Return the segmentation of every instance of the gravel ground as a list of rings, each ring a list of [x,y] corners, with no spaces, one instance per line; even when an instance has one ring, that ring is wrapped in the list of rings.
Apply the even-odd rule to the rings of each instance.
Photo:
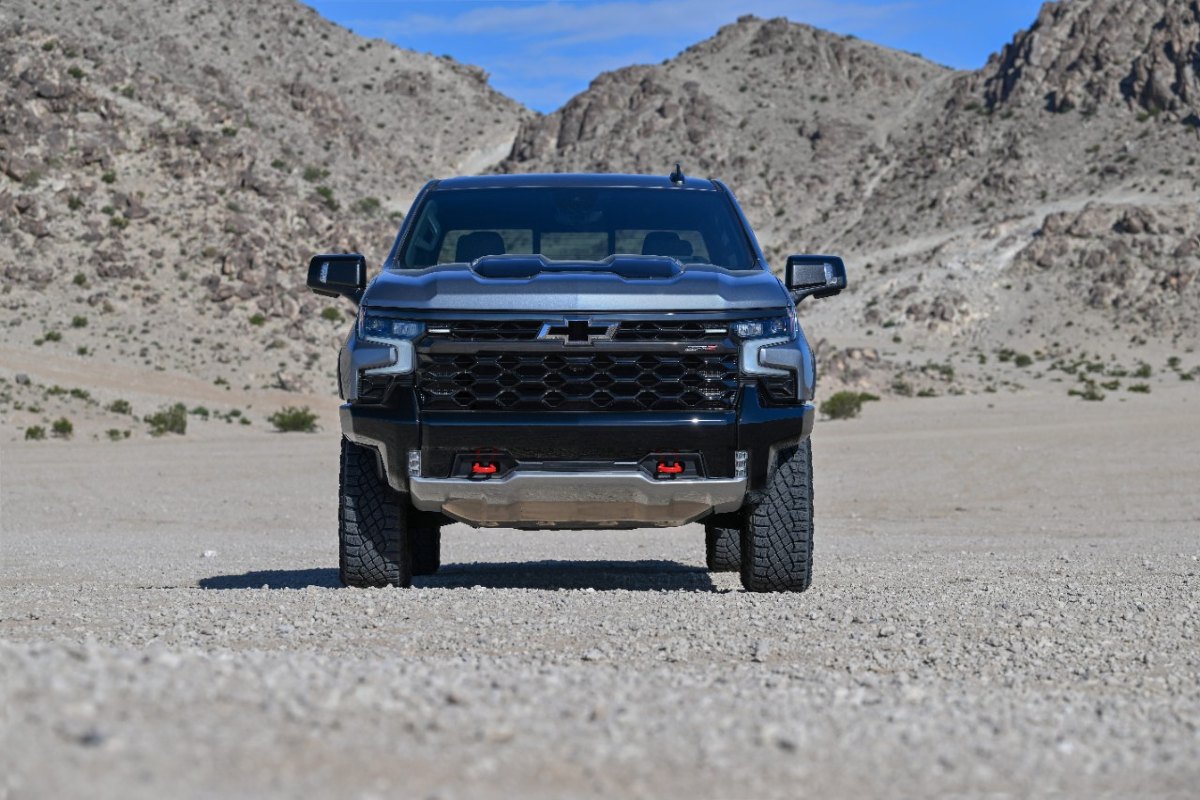
[[[814,588],[803,595],[747,595],[732,576],[704,571],[702,529],[589,533],[446,532],[443,571],[407,591],[338,589],[333,533],[337,437],[234,431],[200,440],[5,445],[0,462],[3,556],[0,656],[3,698],[2,797],[260,797],[339,794],[350,797],[727,797],[996,795],[1193,796],[1200,779],[1200,647],[1196,647],[1200,552],[1200,393],[1183,387],[1115,406],[1028,394],[872,403],[857,422],[819,424],[814,444],[818,482],[818,546]]]

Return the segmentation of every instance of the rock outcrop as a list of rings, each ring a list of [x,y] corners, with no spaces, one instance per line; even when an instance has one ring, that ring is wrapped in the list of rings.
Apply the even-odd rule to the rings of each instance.
[[[1170,112],[1186,117],[1200,108],[1200,4],[1192,0],[1093,0],[1089,2],[1046,3],[1033,27],[1015,37],[987,66],[984,96],[990,109],[1012,104],[1044,104],[1049,111],[1093,110],[1099,105],[1119,105],[1152,113]]]

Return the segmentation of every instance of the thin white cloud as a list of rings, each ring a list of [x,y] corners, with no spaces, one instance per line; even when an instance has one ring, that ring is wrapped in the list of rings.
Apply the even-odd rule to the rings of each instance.
[[[742,14],[752,13],[764,17],[785,16],[795,21],[831,28],[868,27],[894,19],[913,7],[911,1],[880,5],[832,0],[748,0],[735,6],[724,0],[650,0],[646,2],[615,0],[594,4],[576,4],[560,2],[504,3],[442,15],[412,13],[381,19],[359,19],[350,23],[353,29],[387,37],[456,34],[461,36],[490,35],[515,39],[549,41],[565,45],[589,41],[621,40],[632,36],[704,37]]]
[[[579,58],[569,54],[547,53],[532,56],[525,54],[513,55],[491,60],[489,64],[490,73],[497,78],[508,76],[534,77],[544,80],[589,82],[603,72],[614,70],[634,64],[643,64],[657,60],[655,52],[645,49],[624,49],[614,53],[590,55],[586,58]]]

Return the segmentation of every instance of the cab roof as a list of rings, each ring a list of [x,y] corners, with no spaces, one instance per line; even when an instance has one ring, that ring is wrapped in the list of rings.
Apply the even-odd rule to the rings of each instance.
[[[431,182],[430,189],[455,190],[502,188],[634,188],[716,191],[720,188],[713,180],[688,176],[679,184],[673,183],[667,175],[648,175],[585,173],[560,173],[556,174],[506,174],[454,177]]]

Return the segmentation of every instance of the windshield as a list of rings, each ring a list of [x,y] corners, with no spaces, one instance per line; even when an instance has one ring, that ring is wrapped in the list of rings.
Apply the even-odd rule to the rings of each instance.
[[[400,268],[423,268],[439,264],[469,262],[488,255],[514,254],[537,255],[560,261],[599,261],[613,254],[670,256],[684,263],[713,264],[733,269],[750,269],[756,266],[750,245],[730,201],[720,192],[671,189],[597,188],[533,188],[525,187],[432,191],[422,206],[411,233],[393,264]]]

